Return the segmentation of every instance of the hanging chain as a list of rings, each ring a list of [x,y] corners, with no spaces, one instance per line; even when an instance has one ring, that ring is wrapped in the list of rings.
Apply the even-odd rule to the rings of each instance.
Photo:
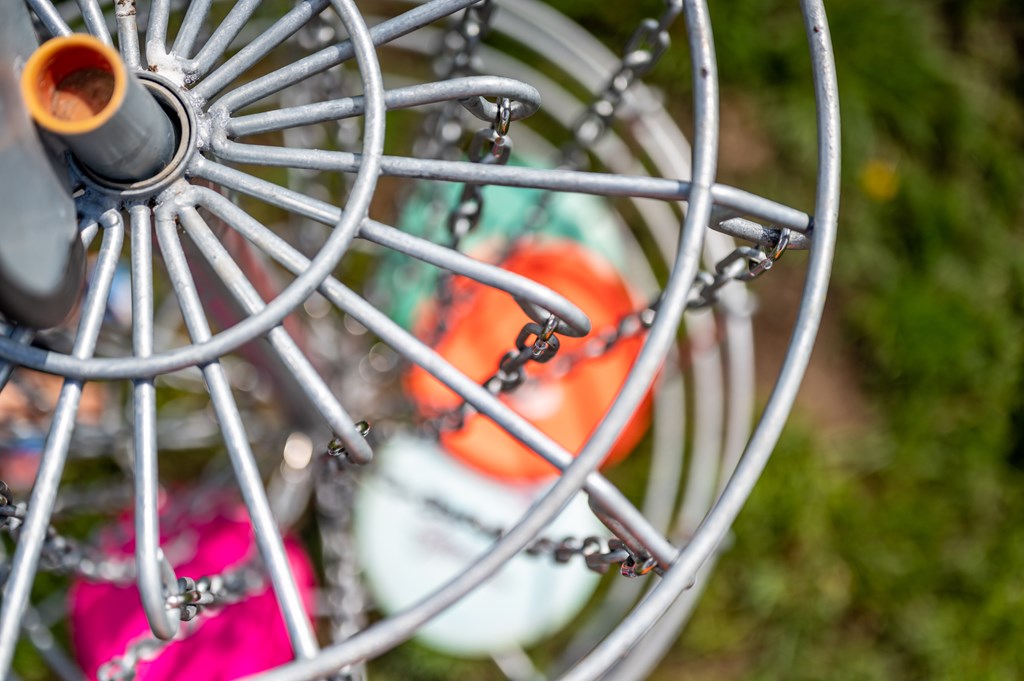
[[[489,31],[491,19],[495,8],[493,0],[486,0],[466,8],[457,22],[451,26],[442,39],[438,55],[434,63],[435,74],[440,81],[470,75],[478,70],[476,50]],[[461,115],[461,105],[456,102],[448,102],[425,119],[422,133],[416,143],[414,153],[419,157],[453,160],[459,156],[458,144],[464,131]]]
[[[553,314],[548,319],[544,326],[534,322],[524,324],[516,339],[514,348],[505,353],[499,361],[497,371],[481,383],[493,396],[514,391],[526,381],[525,366],[531,361],[543,364],[552,361],[560,347],[560,341],[554,333],[559,321]],[[424,428],[429,435],[436,437],[443,432],[461,429],[473,406],[464,400],[456,407],[424,423]]]
[[[732,281],[750,281],[759,277],[772,268],[785,252],[790,240],[790,229],[783,228],[776,243],[770,248],[757,248],[749,246],[739,246],[716,264],[714,272],[702,271],[697,274],[687,307],[691,309],[708,308],[718,302],[718,291]]]
[[[738,247],[717,263],[713,272],[703,271],[697,273],[687,304],[687,309],[702,309],[715,305],[719,299],[719,291],[730,282],[737,281],[747,282],[759,277],[772,268],[785,252],[790,238],[790,229],[783,228],[776,243],[769,248]],[[482,384],[494,395],[512,392],[526,381],[525,366],[530,360],[545,364],[554,358],[559,349],[559,340],[553,333],[558,321],[553,315],[542,328],[538,323],[528,323],[521,329],[514,348],[501,357],[497,371]],[[656,318],[660,298],[644,308],[625,315],[614,324],[594,332],[589,340],[574,352],[562,355],[554,365],[551,377],[556,379],[566,375],[582,362],[602,357],[624,340],[638,336],[650,329]],[[464,401],[456,407],[426,422],[424,426],[426,431],[435,436],[443,432],[462,429],[472,407]]]
[[[237,568],[217,574],[202,577],[197,580],[187,577],[179,577],[177,581],[178,592],[167,597],[166,606],[168,610],[179,609],[181,620],[185,622],[191,621],[206,607],[219,607],[239,602],[260,591],[266,586],[266,580],[257,560],[251,560]]]
[[[113,560],[100,558],[100,552],[71,538],[60,535],[51,524],[47,529],[40,555],[39,564],[40,569],[61,574],[75,574],[90,580],[122,584],[131,582],[135,576],[134,560]],[[28,509],[26,502],[14,503],[12,494],[6,483],[0,480],[0,530],[7,530],[16,541]],[[3,574],[4,582],[7,575]]]
[[[495,118],[490,127],[482,128],[473,136],[468,155],[471,162],[489,165],[507,165],[511,154],[512,143],[509,133],[511,121],[511,101],[507,98],[498,98]],[[463,187],[458,201],[448,213],[447,224],[450,248],[457,249],[464,237],[476,228],[483,214],[484,204],[483,185],[467,182]],[[437,287],[437,302],[434,327],[426,340],[431,345],[436,345],[447,329],[446,314],[453,303],[453,274],[445,271],[439,277]]]
[[[354,474],[357,470],[346,463],[344,447],[338,442],[333,442],[325,453],[332,475],[318,477],[316,489],[317,512],[320,517],[325,562],[347,561],[352,563],[349,570],[327,570],[329,589],[332,595],[332,626],[344,634],[337,642],[362,629],[365,598],[358,575],[358,568],[350,558],[355,555],[350,535],[352,501],[358,481]],[[613,537],[606,540],[596,536],[580,538],[570,536],[558,541],[543,537],[536,539],[524,551],[530,556],[551,556],[556,563],[563,564],[570,562],[574,556],[581,556],[589,570],[605,575],[612,564],[620,564],[620,574],[627,577],[643,576],[656,568],[654,558],[636,555],[623,541]],[[494,540],[500,539],[506,533],[503,528],[484,523],[476,517],[453,508],[439,498],[417,494],[389,476],[379,475],[378,479],[398,493],[402,498]],[[552,316],[544,328],[537,324],[528,324],[530,334],[540,334],[528,353],[548,354],[553,357],[557,349],[557,338],[553,334],[558,319]],[[371,427],[365,420],[356,424],[365,437]],[[333,576],[341,576],[337,584],[330,583]]]
[[[474,136],[468,153],[470,162],[492,165],[506,165],[510,157],[512,146],[511,139],[508,135],[511,121],[511,101],[507,98],[499,98],[496,116],[490,127],[482,128]],[[484,201],[481,184],[468,183],[463,186],[459,201],[450,211],[447,222],[450,236],[450,248],[457,249],[462,239],[477,226],[483,211]]]
[[[340,643],[362,630],[367,624],[365,613],[368,599],[359,576],[360,571],[352,529],[357,469],[343,459],[333,457],[326,462],[329,475],[316,475],[314,484],[315,506],[324,570],[327,612],[330,625],[330,638],[333,643]],[[365,679],[365,669],[361,664],[341,669],[335,678],[341,681]]]
[[[185,639],[196,631],[199,625],[195,620],[206,608],[215,608],[243,601],[266,587],[266,581],[262,571],[257,568],[257,561],[250,561],[237,568],[217,575],[205,576],[197,580],[181,576],[177,581],[178,593],[167,597],[167,610],[179,609],[182,622],[191,623],[191,626],[182,626],[172,641],[161,640],[151,636],[147,636],[130,643],[124,653],[109,660],[99,667],[97,674],[98,681],[130,681],[135,678],[139,662],[152,660],[174,641]]]
[[[435,63],[435,71],[438,77],[445,80],[478,72],[477,49],[489,31],[495,8],[493,0],[485,0],[466,9],[459,20],[444,36],[440,53]],[[453,160],[459,157],[458,143],[464,132],[462,121],[462,105],[457,102],[449,102],[425,120],[425,131],[416,153],[431,158],[446,158]],[[490,127],[478,130],[471,142],[468,155],[472,163],[507,165],[511,152],[511,140],[508,135],[511,119],[511,101],[506,98],[498,98],[496,117]],[[481,184],[465,183],[457,203],[448,210],[445,220],[449,247],[457,250],[463,238],[477,227],[484,209],[484,199]],[[452,278],[451,273],[443,273],[437,281],[437,310],[435,326],[425,340],[432,345],[436,344],[447,330],[446,313],[453,303]],[[441,200],[435,195],[434,204]]]
[[[355,557],[357,553],[352,535],[352,510],[354,506],[357,468],[348,462],[346,448],[339,438],[335,438],[329,442],[323,457],[327,475],[316,475],[314,487],[318,531],[321,541],[332,643],[341,643],[366,627],[365,609],[367,597],[359,575],[360,569]],[[332,679],[336,681],[360,681],[366,677],[364,665],[356,665],[342,668]],[[370,432],[370,423],[364,420],[354,424],[357,430],[364,439]]]
[[[171,641],[166,641],[149,636],[137,640],[130,644],[122,655],[113,658],[102,664],[97,671],[97,681],[130,681],[136,677],[138,662],[153,660]],[[188,636],[179,629],[179,634],[174,640]]]
[[[169,610],[177,609],[182,622],[191,624],[181,627],[171,642],[147,636],[130,643],[124,653],[109,660],[101,665],[97,673],[98,681],[130,681],[135,678],[139,662],[151,660],[157,656],[173,641],[186,639],[198,629],[197,617],[205,612],[207,608],[217,608],[243,601],[266,588],[267,582],[256,558],[236,568],[218,574],[201,577],[197,580],[187,577],[179,577],[177,581],[177,592],[167,597],[165,606]]]
[[[597,536],[577,537],[569,536],[559,540],[543,537],[537,538],[524,549],[525,553],[532,556],[548,556],[558,564],[567,564],[576,556],[582,557],[587,568],[599,574],[607,574],[611,565],[620,564],[620,574],[627,577],[641,576],[650,573],[655,564],[652,559],[635,556],[623,542],[616,538],[603,539]],[[377,478],[394,491],[404,500],[468,529],[485,538],[497,541],[507,533],[504,528],[486,523],[472,515],[456,509],[440,498],[421,495],[390,477],[381,475]]]
[[[566,375],[582,362],[599,358],[612,350],[622,341],[642,335],[653,325],[660,300],[656,299],[648,307],[626,314],[615,323],[597,331],[580,347],[573,352],[563,354],[553,365],[552,378],[559,378]]]
[[[669,30],[684,8],[682,0],[666,0],[664,10],[658,19],[646,18],[641,21],[627,42],[620,60],[603,88],[571,125],[572,139],[561,147],[557,167],[561,169],[576,170],[584,168],[589,164],[587,152],[607,131],[617,114],[626,92],[633,83],[649,73],[667,50],[670,44]],[[544,222],[552,196],[551,191],[545,191],[540,196],[523,229],[524,234],[538,229]]]
[[[563,166],[580,167],[586,162],[584,154],[607,130],[624,98],[625,93],[634,82],[648,74],[658,62],[670,45],[669,29],[683,10],[683,0],[666,0],[664,10],[658,19],[646,18],[641,21],[628,41],[616,69],[606,83],[604,88],[574,123],[572,128],[573,140],[562,149]]]

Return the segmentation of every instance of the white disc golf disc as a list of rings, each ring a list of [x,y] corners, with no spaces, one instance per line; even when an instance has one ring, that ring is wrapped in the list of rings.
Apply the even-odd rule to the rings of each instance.
[[[420,601],[477,560],[494,541],[494,537],[431,506],[431,499],[490,528],[509,529],[549,485],[511,486],[481,475],[441,452],[436,444],[406,437],[398,438],[377,453],[378,469],[362,486],[356,503],[355,534],[365,578],[380,608],[390,614]],[[586,568],[581,556],[575,556],[566,564],[558,564],[550,554],[534,555],[520,554],[474,591],[420,630],[418,640],[439,651],[461,657],[480,657],[534,644],[567,624],[587,602],[601,577]],[[579,494],[542,535],[557,542],[567,537],[607,536],[607,531],[591,512],[583,495]]]

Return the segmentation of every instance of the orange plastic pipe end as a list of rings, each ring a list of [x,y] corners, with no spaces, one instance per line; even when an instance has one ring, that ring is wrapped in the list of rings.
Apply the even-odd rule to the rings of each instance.
[[[76,34],[50,39],[30,56],[22,73],[21,84],[22,97],[32,117],[43,128],[59,135],[80,135],[95,131],[108,122],[123,104],[127,88],[127,72],[118,52],[91,35]]]

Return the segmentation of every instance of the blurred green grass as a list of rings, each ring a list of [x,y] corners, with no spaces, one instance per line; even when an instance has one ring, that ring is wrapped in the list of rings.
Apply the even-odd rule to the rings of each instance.
[[[836,52],[843,125],[843,188],[840,231],[831,297],[841,331],[839,345],[816,351],[843,354],[860,380],[853,388],[875,416],[834,438],[812,414],[797,412],[735,531],[736,544],[724,557],[692,622],[656,679],[1018,679],[1024,672],[1024,616],[1024,424],[1022,343],[1024,262],[1017,248],[1024,231],[1024,4],[1018,0],[900,1],[837,0],[826,3]],[[807,54],[796,3],[773,0],[723,0],[711,4],[724,104],[747,112],[740,128],[765,150],[759,168],[730,165],[723,152],[722,179],[804,207],[813,205],[814,139]],[[636,5],[565,0],[557,4],[599,33],[625,40]],[[689,96],[687,65],[677,58],[664,62],[654,75],[682,110]]]

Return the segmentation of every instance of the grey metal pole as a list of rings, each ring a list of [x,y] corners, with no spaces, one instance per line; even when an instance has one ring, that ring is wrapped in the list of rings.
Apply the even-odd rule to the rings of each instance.
[[[176,134],[171,120],[137,77],[128,70],[117,51],[91,35],[73,34],[52,39],[41,46],[27,62],[22,75],[22,97],[38,125],[62,140],[86,169],[103,179],[128,183],[146,179],[166,168],[176,149]]]
[[[19,66],[36,50],[37,44],[27,8],[20,3],[8,3],[0,27],[0,204],[4,209],[0,225],[0,310],[8,320],[36,329],[55,326],[67,317],[80,297],[84,280],[85,260],[78,233],[75,207],[65,173],[39,139],[19,94]],[[27,345],[26,331],[18,334]]]

